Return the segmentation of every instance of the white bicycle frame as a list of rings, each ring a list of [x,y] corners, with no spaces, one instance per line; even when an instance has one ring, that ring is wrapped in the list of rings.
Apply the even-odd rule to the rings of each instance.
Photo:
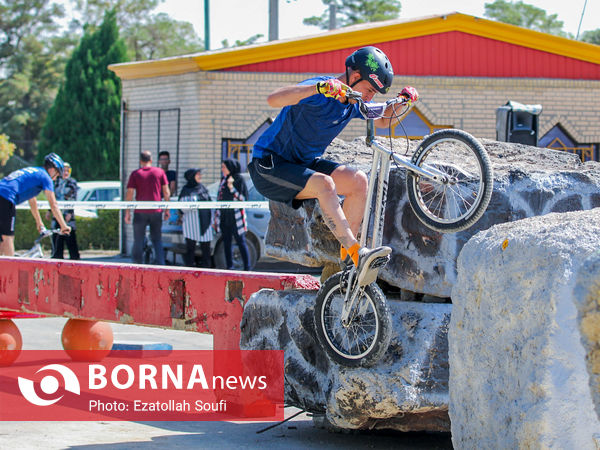
[[[384,217],[391,161],[393,160],[399,165],[427,179],[440,184],[449,182],[448,175],[430,166],[425,168],[414,165],[410,159],[394,153],[376,140],[374,132],[374,119],[381,118],[388,106],[395,104],[402,104],[407,102],[399,98],[389,100],[385,103],[367,104],[362,101],[360,93],[352,92],[349,98],[353,98],[359,102],[361,112],[367,120],[367,131],[366,144],[373,149],[373,156],[368,187],[366,203],[362,224],[359,243],[361,248],[366,247],[374,248],[382,245]],[[358,295],[364,290],[365,286],[361,286],[354,282],[356,274],[356,267],[352,266],[348,279],[348,289],[346,289],[344,305],[342,311],[341,320],[344,325],[348,325],[348,318]],[[399,118],[408,112],[408,107]],[[369,231],[372,226],[372,234],[369,238]],[[371,226],[371,216],[373,216],[373,221]],[[375,203],[372,202],[375,195]]]
[[[31,249],[19,255],[20,257],[33,258],[44,258],[43,250],[41,244],[42,240],[50,235],[60,233],[60,230],[43,230],[38,237],[34,242],[34,244]]]

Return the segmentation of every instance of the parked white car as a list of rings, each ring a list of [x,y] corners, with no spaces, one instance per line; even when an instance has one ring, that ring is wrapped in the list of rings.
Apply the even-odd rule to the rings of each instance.
[[[88,182],[78,182],[78,190],[77,201],[96,201],[100,202],[109,201],[119,201],[121,198],[121,181],[92,181]],[[97,218],[97,209],[89,209],[75,208],[75,215],[81,217],[90,217]]]
[[[77,201],[118,201],[121,197],[121,181],[92,181],[90,182],[78,182],[78,190]]]

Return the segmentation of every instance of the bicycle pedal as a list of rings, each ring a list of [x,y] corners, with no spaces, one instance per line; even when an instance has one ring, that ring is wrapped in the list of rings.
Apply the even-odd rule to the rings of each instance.
[[[373,269],[380,268],[384,266],[388,263],[390,259],[390,258],[389,254],[385,256],[379,257],[374,259],[369,266],[369,269]]]

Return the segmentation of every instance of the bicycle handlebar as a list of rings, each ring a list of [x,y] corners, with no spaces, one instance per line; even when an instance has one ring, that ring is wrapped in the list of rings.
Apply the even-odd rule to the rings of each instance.
[[[402,96],[392,98],[383,103],[366,103],[362,98],[362,93],[354,90],[347,86],[345,86],[346,90],[345,96],[350,100],[355,100],[359,105],[359,110],[365,119],[376,119],[383,118],[387,107],[398,104],[405,105],[411,103],[409,98]]]
[[[43,239],[51,235],[56,234],[60,234],[62,230],[58,229],[54,229],[50,230],[43,228],[36,240],[35,239],[34,243],[39,243]]]

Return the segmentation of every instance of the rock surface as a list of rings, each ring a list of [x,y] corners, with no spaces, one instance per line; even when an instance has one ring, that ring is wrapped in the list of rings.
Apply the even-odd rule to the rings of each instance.
[[[389,301],[393,319],[393,335],[388,351],[376,366],[368,368],[345,368],[331,361],[315,339],[313,314],[316,292],[301,290],[275,291],[264,289],[251,296],[245,307],[241,327],[242,334],[240,348],[245,349],[283,349],[285,357],[285,402],[315,413],[326,413],[327,420],[336,427],[347,429],[389,428],[404,431],[449,431],[448,400],[447,328],[450,318],[450,304],[426,304],[415,302]]]
[[[595,162],[581,163],[576,155],[518,144],[481,140],[489,155],[494,169],[494,191],[488,209],[480,221],[471,228],[460,233],[442,234],[428,229],[415,216],[408,202],[405,186],[405,170],[393,167],[390,176],[383,241],[393,249],[391,262],[380,272],[380,278],[391,285],[401,289],[441,297],[449,297],[456,280],[456,258],[467,241],[478,232],[496,224],[549,213],[589,209],[600,206],[600,164]],[[308,266],[317,267],[338,262],[339,245],[324,223],[318,204],[315,200],[306,202],[303,208],[295,210],[277,202],[270,202],[271,218],[266,239],[267,253],[277,258]],[[324,157],[359,167],[369,173],[371,152],[362,138],[349,143],[335,139]],[[405,153],[406,141],[400,140],[394,146],[399,153]],[[410,142],[412,150],[419,142]]]
[[[599,406],[600,278],[600,209],[562,214],[553,214],[495,226],[474,236],[464,247],[458,259],[458,278],[452,291],[453,307],[449,331],[450,397],[450,416],[452,423],[452,437],[455,448],[560,448],[595,449],[600,431]],[[548,199],[558,195],[548,190]],[[532,207],[530,200],[523,205]]]

